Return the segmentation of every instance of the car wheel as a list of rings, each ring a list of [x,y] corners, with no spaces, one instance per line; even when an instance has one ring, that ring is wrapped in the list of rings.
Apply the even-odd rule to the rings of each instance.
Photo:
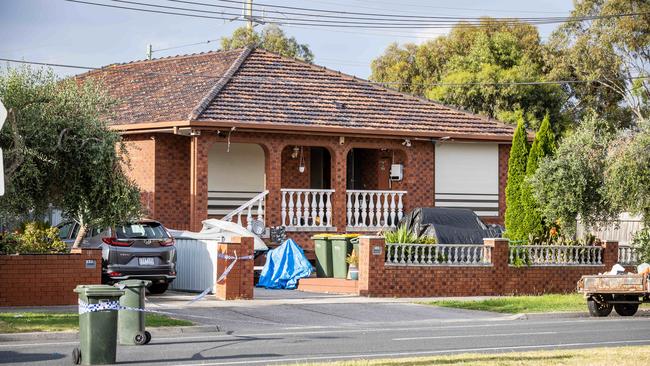
[[[635,303],[623,303],[621,304],[614,304],[614,308],[617,314],[621,316],[633,316],[637,312],[639,305],[638,303],[634,304]],[[624,296],[621,300],[628,301],[637,301],[639,298],[632,296]]]
[[[588,299],[588,307],[590,315],[594,317],[604,317],[608,316],[611,312],[613,307],[611,303],[607,303],[608,297],[604,295],[594,295]]]
[[[151,333],[147,331],[145,331],[145,335],[146,339],[145,344],[147,344],[151,341],[152,337]]]
[[[168,289],[169,283],[165,282],[163,283],[155,283],[151,284],[148,288],[149,293],[152,294],[163,294]]]

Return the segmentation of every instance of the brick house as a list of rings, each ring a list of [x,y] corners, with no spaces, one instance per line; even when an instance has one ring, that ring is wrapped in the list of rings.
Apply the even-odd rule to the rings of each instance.
[[[200,230],[203,219],[226,216],[245,225],[253,219],[263,220],[267,226],[284,225],[290,235],[303,245],[310,246],[305,238],[315,232],[375,231],[394,225],[400,217],[415,206],[470,207],[487,222],[503,222],[507,163],[513,128],[500,122],[379,86],[373,83],[318,66],[287,58],[259,49],[246,49],[212,52],[112,65],[79,76],[79,80],[98,79],[119,102],[109,120],[112,127],[122,133],[130,155],[131,165],[128,172],[141,188],[143,201],[151,217],[174,229]]]

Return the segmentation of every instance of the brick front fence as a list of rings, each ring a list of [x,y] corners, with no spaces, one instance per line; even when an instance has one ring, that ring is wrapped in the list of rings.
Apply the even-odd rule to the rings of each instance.
[[[382,237],[361,237],[359,253],[359,294],[364,296],[393,297],[475,296],[525,294],[558,293],[574,292],[578,281],[582,275],[595,274],[609,270],[618,261],[618,242],[608,242],[599,247],[582,247],[586,250],[571,252],[571,247],[544,252],[545,248],[530,248],[527,255],[532,259],[531,253],[542,260],[531,265],[512,266],[513,254],[517,251],[511,250],[506,239],[486,239],[483,246],[466,246],[462,249],[450,246],[454,251],[439,252],[444,246],[431,245],[427,247],[417,246],[405,249],[389,245],[389,253],[386,253],[387,248]],[[560,260],[565,261],[559,264],[552,262]]]
[[[78,253],[68,254],[0,255],[0,306],[34,306],[73,305],[77,304],[77,294],[72,291],[78,284],[101,284],[101,250],[93,250],[83,249]]]

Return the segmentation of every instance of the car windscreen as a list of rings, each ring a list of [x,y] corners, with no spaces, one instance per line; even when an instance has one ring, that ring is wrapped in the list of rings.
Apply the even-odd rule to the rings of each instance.
[[[157,223],[131,223],[129,224],[117,225],[115,229],[117,239],[165,239],[169,238],[166,231],[163,226]]]

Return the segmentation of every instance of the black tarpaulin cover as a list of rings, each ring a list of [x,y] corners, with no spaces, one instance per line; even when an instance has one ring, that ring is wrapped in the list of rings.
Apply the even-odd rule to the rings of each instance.
[[[491,237],[490,232],[477,215],[471,209],[449,208],[416,208],[407,215],[403,217],[400,223],[400,227],[405,225],[407,230],[418,236],[426,236],[435,237],[438,244],[482,244],[485,237]]]

